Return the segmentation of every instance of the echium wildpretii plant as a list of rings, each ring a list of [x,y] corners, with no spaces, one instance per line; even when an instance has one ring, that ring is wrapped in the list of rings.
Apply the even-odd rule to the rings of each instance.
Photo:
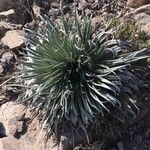
[[[23,95],[18,99],[32,107],[34,114],[40,116],[44,128],[46,128],[48,133],[55,132],[56,134],[67,127],[71,127],[76,130],[81,129],[86,132],[87,127],[91,124],[96,127],[99,127],[101,120],[107,112],[116,117],[122,121],[127,117],[134,114],[138,110],[136,106],[136,100],[147,85],[142,80],[140,76],[139,71],[137,72],[133,64],[140,60],[146,59],[149,57],[145,48],[139,51],[128,52],[128,48],[132,49],[132,44],[114,38],[112,29],[107,30],[106,26],[102,25],[96,33],[92,33],[91,18],[82,18],[76,15],[74,21],[67,21],[61,18],[60,22],[53,22],[47,16],[44,20],[44,25],[37,32],[29,31],[27,38],[28,43],[27,50],[27,60],[24,64],[25,68],[25,80],[28,85]]]

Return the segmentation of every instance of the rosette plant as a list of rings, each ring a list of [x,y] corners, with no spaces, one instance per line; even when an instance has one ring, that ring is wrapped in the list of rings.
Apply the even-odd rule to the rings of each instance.
[[[128,49],[132,49],[132,44],[128,42],[124,42],[118,39],[113,36],[113,29],[108,30],[107,26],[102,24],[97,32],[92,33],[91,18],[81,18],[76,13],[75,19],[71,21],[67,21],[63,18],[56,22],[52,21],[47,17],[43,19],[44,25],[37,31],[29,31],[27,37],[27,53],[26,60],[24,63],[24,68],[25,80],[27,85],[24,94],[18,100],[32,107],[33,114],[40,117],[43,127],[47,129],[47,133],[60,133],[64,128],[71,127],[75,130],[81,129],[87,133],[87,128],[91,125],[97,128],[99,127],[102,118],[108,113],[121,120],[124,121],[126,117],[133,115],[133,117],[138,110],[136,106],[136,102],[139,97],[141,92],[147,86],[141,78],[139,68],[137,72],[138,65],[133,65],[138,61],[146,59],[149,57],[145,48],[144,50],[129,52]]]

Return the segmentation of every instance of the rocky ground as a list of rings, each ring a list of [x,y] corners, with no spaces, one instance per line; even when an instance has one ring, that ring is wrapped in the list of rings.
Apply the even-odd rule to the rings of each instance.
[[[59,0],[34,0],[15,0],[15,2],[11,0],[0,0],[0,150],[57,150],[58,146],[55,138],[51,138],[47,139],[45,132],[40,130],[40,125],[38,120],[36,117],[32,122],[32,115],[30,111],[26,111],[24,106],[21,104],[16,105],[14,101],[18,98],[18,96],[23,90],[23,85],[20,85],[21,79],[18,77],[21,75],[20,71],[22,67],[21,63],[23,56],[25,46],[24,31],[24,27],[32,29],[37,28],[40,24],[39,16],[46,14],[53,19],[57,19],[61,14]],[[93,14],[92,23],[94,29],[96,30],[98,24],[102,18],[110,18],[114,17],[123,20],[135,20],[140,30],[145,31],[148,35],[150,44],[150,0],[102,0],[76,0],[75,2],[72,0],[67,0],[62,2],[62,10],[66,17],[71,17],[74,13],[75,5],[80,13],[78,14],[85,15],[83,14],[89,15]],[[104,149],[109,150],[150,150],[150,122],[149,107],[147,104],[141,111],[135,120],[131,121],[125,131],[119,136],[114,139],[110,139],[106,146],[99,141],[94,141],[93,144],[87,146],[79,145],[74,149],[79,150],[100,150]],[[62,142],[59,146],[59,150],[66,150],[67,145]]]

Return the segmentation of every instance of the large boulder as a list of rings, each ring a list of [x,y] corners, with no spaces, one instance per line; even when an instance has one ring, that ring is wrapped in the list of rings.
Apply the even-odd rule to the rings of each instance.
[[[7,31],[5,35],[1,40],[1,43],[2,41],[3,45],[6,45],[11,49],[22,47],[24,44],[24,40],[23,36],[24,32],[20,30],[9,30],[11,31]]]
[[[37,118],[35,118],[31,123],[31,115],[30,111],[25,111],[25,106],[21,104],[17,104],[17,105],[13,102],[7,102],[0,107],[0,121],[3,125],[5,132],[3,131],[3,135],[5,133],[6,135],[6,137],[1,138],[0,141],[0,150],[17,150],[15,149],[22,150],[58,150],[58,145],[57,147],[56,142],[54,139],[55,138],[49,138],[47,141],[47,137],[45,132],[41,130],[41,127],[39,122]]]
[[[150,4],[150,0],[128,0],[127,3],[128,6],[135,8],[137,8],[143,5]]]

